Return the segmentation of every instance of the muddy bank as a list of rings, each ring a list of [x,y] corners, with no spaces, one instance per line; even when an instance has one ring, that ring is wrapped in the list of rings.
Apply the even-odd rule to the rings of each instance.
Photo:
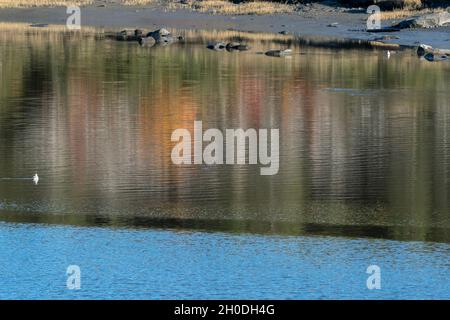
[[[364,40],[369,40],[383,36],[383,33],[372,34],[365,31],[367,15],[363,9],[346,9],[335,7],[330,7],[318,4],[306,10],[288,14],[264,15],[215,15],[196,12],[186,9],[168,10],[160,5],[151,5],[135,7],[124,6],[115,4],[102,7],[94,5],[81,8],[81,21],[84,26],[102,27],[106,29],[131,28],[136,27],[154,29],[164,26],[181,29],[232,30],[259,32],[288,33],[300,36],[322,36]],[[67,16],[65,7],[57,8],[36,8],[0,9],[0,22],[14,22],[60,24],[64,24]],[[450,27],[442,27],[433,29],[411,29],[385,34],[397,38],[385,42],[412,46],[424,43],[440,48],[450,48]]]

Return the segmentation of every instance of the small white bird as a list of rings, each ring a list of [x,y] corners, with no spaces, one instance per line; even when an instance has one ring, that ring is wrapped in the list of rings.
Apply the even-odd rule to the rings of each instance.
[[[33,177],[33,181],[35,185],[37,185],[39,181],[39,177],[37,173],[35,173],[35,175]]]
[[[389,49],[386,53],[387,58],[389,59],[391,55],[391,53]]]

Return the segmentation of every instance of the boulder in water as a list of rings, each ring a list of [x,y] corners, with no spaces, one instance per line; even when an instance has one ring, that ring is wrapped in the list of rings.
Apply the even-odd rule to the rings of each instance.
[[[137,37],[143,37],[143,30],[139,29],[135,29],[134,31],[134,35]]]
[[[185,39],[181,36],[174,37],[167,29],[163,28],[147,33],[147,37],[151,37],[155,39],[156,43],[157,44],[162,45],[166,45],[171,44],[174,42],[183,40]]]
[[[156,44],[156,40],[152,37],[140,37],[138,41],[141,46],[144,47],[151,47],[155,45]]]
[[[207,48],[212,50],[219,51],[223,51],[226,47],[225,43],[216,41],[213,41],[208,43]]]
[[[450,61],[450,56],[444,55],[435,54],[430,52],[431,53],[427,53],[422,57],[424,58],[428,61],[432,62],[445,61]]]
[[[171,36],[171,34],[167,29],[163,28],[147,33],[147,37],[152,37],[157,41],[161,39],[162,38]]]
[[[250,49],[250,47],[244,43],[236,42],[231,42],[226,45],[226,50],[229,51],[245,51]]]
[[[431,46],[425,44],[421,44],[418,48],[417,51],[417,55],[422,58],[422,57],[426,59],[428,61],[450,61],[450,50],[446,49],[436,49]]]
[[[119,41],[138,41],[142,36],[142,30],[138,29],[134,30],[123,30],[117,33],[115,38]]]
[[[282,50],[270,50],[265,52],[265,55],[275,57],[280,57],[287,56],[292,54],[292,50],[290,49],[286,49]]]

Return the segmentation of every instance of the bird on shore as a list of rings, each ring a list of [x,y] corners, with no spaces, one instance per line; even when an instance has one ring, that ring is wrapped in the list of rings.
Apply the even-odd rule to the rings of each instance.
[[[33,179],[34,184],[37,185],[39,181],[39,177],[37,173],[35,173],[35,174],[32,179]]]
[[[390,50],[387,50],[386,55],[388,59],[390,58],[391,54]]]

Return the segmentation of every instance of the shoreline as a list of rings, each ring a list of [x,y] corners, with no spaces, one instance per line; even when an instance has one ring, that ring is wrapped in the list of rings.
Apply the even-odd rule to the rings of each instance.
[[[330,7],[326,11],[323,5],[311,10],[292,13],[267,15],[229,15],[201,13],[187,9],[176,9],[170,10],[157,4],[142,6],[128,6],[116,4],[101,7],[95,5],[81,6],[81,20],[82,26],[109,29],[136,28],[143,28],[150,30],[166,27],[180,29],[213,30],[228,30],[246,32],[280,33],[285,32],[298,37],[329,37],[346,40],[357,40],[370,41],[385,35],[399,37],[396,39],[381,42],[412,47],[422,43],[438,48],[450,49],[450,26],[431,29],[411,29],[388,33],[369,33],[365,31],[367,15],[364,10],[351,9],[345,10],[341,8]],[[36,7],[34,8],[12,8],[0,9],[0,23],[19,23],[64,25],[67,17],[66,7]]]

